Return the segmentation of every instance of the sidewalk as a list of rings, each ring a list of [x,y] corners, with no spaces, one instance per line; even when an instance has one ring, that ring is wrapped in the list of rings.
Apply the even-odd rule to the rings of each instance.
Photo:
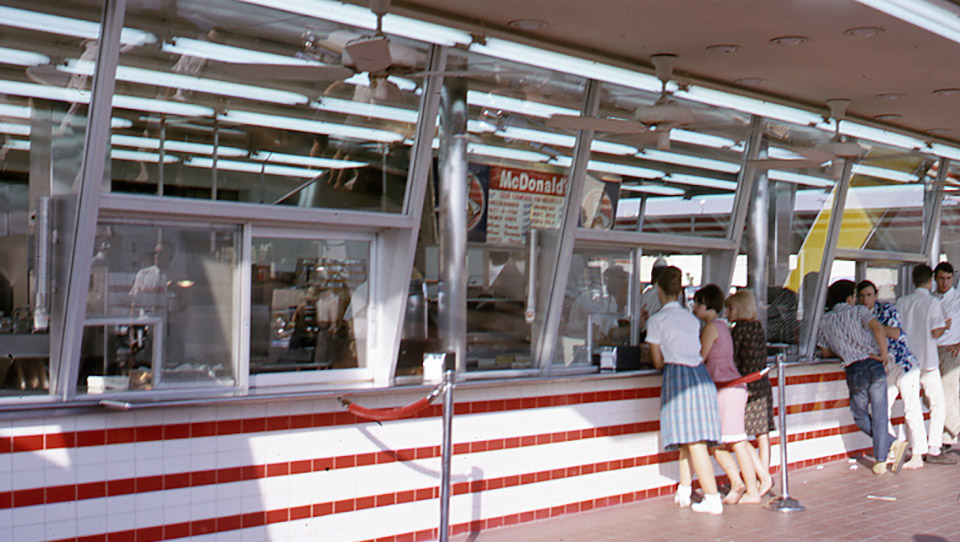
[[[451,537],[456,542],[633,542],[772,541],[865,541],[960,542],[960,466],[927,465],[921,470],[874,476],[868,467],[844,460],[825,465],[790,472],[790,491],[808,510],[797,513],[774,512],[756,505],[726,506],[722,516],[708,516],[675,507],[670,497],[663,497],[535,522]],[[893,501],[867,499],[868,495],[897,498]],[[779,476],[776,476],[775,494],[779,494]]]

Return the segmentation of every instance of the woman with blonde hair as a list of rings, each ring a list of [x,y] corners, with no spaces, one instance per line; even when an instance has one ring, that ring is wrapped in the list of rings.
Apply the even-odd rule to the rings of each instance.
[[[681,507],[691,506],[694,511],[712,514],[722,514],[723,506],[717,487],[709,447],[720,441],[720,424],[716,388],[702,361],[698,332],[699,326],[697,319],[679,302],[682,290],[680,269],[672,266],[665,268],[657,280],[658,296],[663,308],[651,316],[647,324],[646,342],[650,344],[651,358],[655,367],[663,369],[660,415],[661,441],[666,450],[679,449],[679,464],[680,482],[674,500]],[[701,502],[692,505],[692,477],[691,466],[698,476],[705,495]]]
[[[725,303],[728,321],[733,324],[731,331],[734,347],[734,357],[739,372],[745,375],[761,371],[767,367],[767,357],[766,336],[762,325],[757,319],[757,304],[753,293],[747,289],[741,289],[726,299]],[[760,379],[747,383],[748,395],[745,413],[745,430],[748,435],[754,435],[757,439],[761,464],[768,472],[770,467],[770,442],[769,433],[774,430],[772,386],[769,379],[765,374]]]

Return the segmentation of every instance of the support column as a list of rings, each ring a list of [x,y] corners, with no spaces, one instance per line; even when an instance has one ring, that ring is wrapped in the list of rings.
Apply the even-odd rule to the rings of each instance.
[[[757,302],[757,318],[766,329],[767,325],[768,257],[768,235],[769,182],[766,171],[758,171],[755,176],[754,184],[748,207],[747,248],[747,287],[753,291]],[[761,141],[759,154],[765,156],[767,151],[767,141]]]
[[[816,342],[820,321],[825,311],[826,294],[829,283],[830,274],[835,257],[836,249],[845,208],[847,195],[852,175],[852,161],[844,159],[841,178],[835,187],[834,199],[824,245],[824,249],[815,292],[812,298],[811,307],[804,307],[804,319],[800,347],[801,353],[807,357],[812,357],[816,349]]]
[[[119,57],[120,35],[125,14],[126,0],[106,0],[104,3],[88,124],[85,136],[83,160],[77,182],[73,183],[70,198],[65,201],[57,221],[60,239],[54,250],[63,260],[62,273],[55,275],[62,278],[62,287],[57,290],[63,304],[55,303],[51,323],[51,375],[55,378],[51,383],[51,389],[66,400],[75,395],[90,273],[99,204],[110,141],[110,122],[115,84],[115,75]]]
[[[466,301],[467,279],[466,256],[467,239],[466,224],[467,190],[467,84],[464,78],[451,78],[444,82],[441,97],[441,133],[439,159],[439,233],[440,277],[438,311],[439,336],[442,351],[455,354],[456,370],[462,373],[466,368]]]
[[[940,244],[941,212],[943,197],[943,190],[951,163],[947,158],[941,158],[938,164],[937,177],[933,185],[927,185],[924,195],[924,212],[923,235],[921,253],[928,255],[931,267],[935,267],[939,261],[941,249]]]

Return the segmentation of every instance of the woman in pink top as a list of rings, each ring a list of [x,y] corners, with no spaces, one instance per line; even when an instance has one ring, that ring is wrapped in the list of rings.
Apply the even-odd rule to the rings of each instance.
[[[724,307],[724,294],[718,286],[709,283],[694,294],[694,314],[705,323],[700,335],[701,349],[705,365],[717,386],[721,426],[721,446],[714,449],[714,456],[729,478],[732,489],[722,501],[727,504],[748,503],[760,503],[762,495],[771,487],[772,481],[768,472],[760,466],[759,456],[747,439],[744,423],[745,408],[748,396],[746,384],[724,385],[741,377],[734,360],[734,351],[731,333],[725,322],[718,318]],[[739,470],[729,449],[735,453],[740,464]]]

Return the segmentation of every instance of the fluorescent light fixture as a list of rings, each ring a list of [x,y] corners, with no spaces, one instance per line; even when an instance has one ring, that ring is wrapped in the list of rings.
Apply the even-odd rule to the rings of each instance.
[[[922,149],[926,146],[925,142],[919,139],[884,130],[863,125],[845,120],[840,123],[840,133],[850,136],[877,142],[906,149]]]
[[[507,159],[512,160],[532,162],[545,162],[551,158],[545,154],[532,151],[521,150],[483,144],[469,143],[467,150],[467,155],[477,155]]]
[[[86,39],[99,39],[100,29],[100,24],[84,20],[0,6],[0,24],[35,31],[58,34]],[[127,28],[122,28],[120,42],[125,45],[139,45],[156,43],[157,39],[155,35],[139,30]]]
[[[214,145],[187,142],[174,140],[165,140],[164,145],[164,151],[197,154],[212,155],[214,151]],[[111,135],[111,144],[115,146],[133,147],[149,149],[160,149],[160,140],[155,138],[123,135]],[[243,157],[248,155],[248,151],[244,149],[222,146],[217,148],[218,156],[239,157]]]
[[[173,73],[161,72],[126,66],[118,66],[116,76],[118,80],[207,93],[218,95],[290,105],[309,103],[309,98],[302,94],[250,85],[229,82]],[[94,63],[86,60],[69,60],[66,65],[58,68],[65,72],[90,76],[94,74]]]
[[[29,124],[4,123],[0,123],[0,133],[23,136],[29,136],[31,130]]]
[[[831,180],[812,176],[777,170],[768,170],[767,177],[772,180],[788,182],[792,183],[826,188],[834,186],[835,182]]]
[[[735,191],[737,186],[736,182],[691,175],[675,173],[671,173],[664,179],[665,181],[691,185],[697,186]]]
[[[212,117],[216,114],[213,109],[207,107],[191,104],[147,98],[119,95],[115,95],[112,102],[115,108],[143,111],[177,116],[190,117]]]
[[[158,153],[154,153],[142,151],[131,151],[127,150],[113,149],[111,152],[111,159],[118,160],[145,162],[159,163],[160,159],[160,155]],[[172,162],[176,162],[178,159],[174,156],[164,156],[164,163]]]
[[[282,10],[314,18],[328,20],[372,30],[376,28],[376,17],[369,8],[325,0],[240,0],[246,3]],[[470,43],[473,37],[466,32],[389,13],[383,17],[383,31],[386,33],[445,46]]]
[[[415,124],[419,115],[416,110],[406,109],[382,105],[358,102],[336,98],[324,97],[318,102],[314,103],[312,107],[319,110],[328,111],[348,115],[354,115]]]
[[[6,104],[0,104],[0,117],[9,117],[27,119],[31,118],[31,108],[27,106],[18,106]]]
[[[220,119],[226,122],[292,130],[309,133],[313,133],[350,138],[367,141],[373,141],[387,143],[403,141],[403,136],[391,131],[332,123],[299,118],[272,115],[242,111],[228,110]]]
[[[534,117],[547,118],[554,114],[571,115],[580,115],[578,110],[545,104],[504,96],[472,90],[467,91],[467,102],[474,106],[513,112]]]
[[[558,146],[566,148],[574,148],[576,141],[575,136],[509,126],[494,133],[507,140],[511,139]],[[608,154],[625,155],[633,155],[640,151],[636,147],[615,143],[594,140],[591,145],[591,150]],[[478,122],[475,127],[485,126],[486,123]]]
[[[740,164],[718,160],[663,151],[651,149],[645,149],[639,156],[646,159],[674,164],[700,168],[729,173],[736,173],[740,171]]]
[[[117,108],[168,114],[189,117],[206,117],[213,116],[214,110],[209,108],[190,104],[129,96],[115,95],[113,99],[113,106]],[[74,103],[89,104],[90,92],[85,90],[73,89],[12,81],[0,81],[0,93]]]
[[[670,131],[670,139],[674,141],[696,145],[722,149],[740,150],[740,146],[738,142],[727,138],[680,129],[674,129]]]
[[[9,139],[0,145],[0,149],[7,149],[17,151],[30,151],[30,142],[27,140],[13,139]]]
[[[790,160],[805,160],[807,159],[803,156],[788,150],[773,146],[769,146],[767,154],[767,159]]]
[[[681,98],[718,107],[731,109],[747,113],[802,125],[820,125],[823,121],[821,114],[800,110],[795,108],[706,88],[692,85],[686,89],[677,91],[676,96]]]
[[[168,53],[183,55],[230,63],[251,63],[281,65],[301,65],[322,66],[322,63],[305,59],[237,47],[184,37],[174,37],[170,41],[162,43],[161,50]]]
[[[677,196],[685,194],[685,190],[676,187],[672,187],[653,185],[639,185],[621,184],[621,191],[638,192],[664,196]],[[625,201],[631,198],[622,198],[621,201]]]
[[[650,92],[661,92],[661,82],[654,76],[641,73],[568,55],[553,52],[496,38],[488,38],[485,43],[471,43],[468,50],[481,54],[556,71]],[[668,86],[672,91],[678,87],[672,83]]]
[[[252,156],[251,160],[258,162],[274,162],[320,168],[325,169],[343,169],[365,167],[369,166],[365,162],[342,160],[307,156],[259,151]]]
[[[908,23],[919,27],[955,42],[960,43],[960,23],[957,12],[952,10],[941,7],[931,2],[920,0],[857,0],[859,3],[885,13]]]
[[[631,177],[646,178],[657,178],[663,176],[666,172],[647,168],[612,163],[600,161],[590,160],[586,168],[591,171],[623,175]]]
[[[217,169],[222,170],[261,174],[306,178],[313,178],[324,172],[319,170],[287,166],[282,166],[252,162],[244,162],[228,160],[217,160]],[[187,166],[212,169],[213,165],[213,159],[207,158],[191,157],[185,163]]]
[[[10,64],[22,66],[33,66],[42,65],[50,63],[50,58],[45,55],[33,52],[0,47],[0,64]]]
[[[919,180],[917,176],[910,173],[867,165],[859,164],[855,164],[851,167],[854,174],[874,177],[899,182],[914,182]]]
[[[938,143],[931,143],[930,145],[931,151],[939,156],[953,160],[957,160],[960,161],[960,149]]]

